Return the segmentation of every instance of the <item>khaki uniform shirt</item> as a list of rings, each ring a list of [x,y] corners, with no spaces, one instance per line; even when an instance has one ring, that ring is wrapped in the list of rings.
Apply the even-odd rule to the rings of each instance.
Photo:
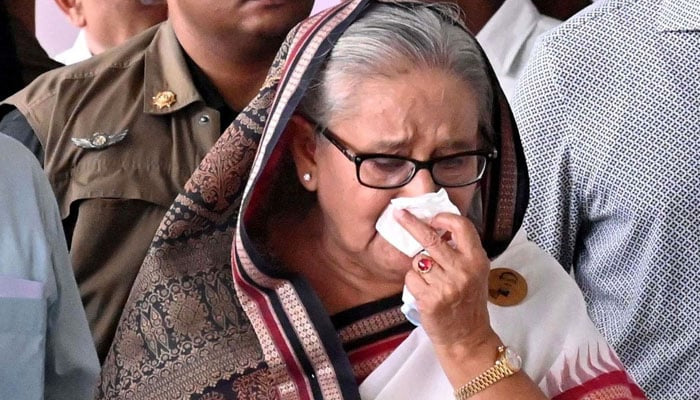
[[[57,198],[61,216],[73,228],[67,230],[73,266],[87,316],[101,361],[106,356],[125,302],[150,243],[168,207],[198,164],[220,135],[219,111],[207,106],[193,83],[184,54],[169,23],[166,22],[143,33],[122,46],[81,63],[49,72],[4,102],[17,108],[32,127],[44,150],[44,167]],[[111,135],[126,131],[124,139],[101,149],[80,148],[71,139],[90,139],[95,132]],[[166,101],[157,106],[153,98],[168,90],[175,95],[175,101]]]

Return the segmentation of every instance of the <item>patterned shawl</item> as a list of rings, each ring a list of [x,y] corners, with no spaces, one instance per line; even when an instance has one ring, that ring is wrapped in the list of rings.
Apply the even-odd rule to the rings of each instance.
[[[352,0],[328,10],[301,23],[288,37],[281,49],[259,94],[240,114],[201,163],[169,210],[159,228],[133,287],[103,369],[97,398],[140,399],[181,399],[265,366],[267,387],[275,388],[260,398],[359,398],[357,386],[328,317],[304,280],[280,276],[279,272],[267,267],[250,241],[245,223],[237,227],[239,209],[247,217],[254,218],[256,196],[266,191],[274,180],[270,178],[284,146],[282,139],[288,121],[336,40],[372,1]],[[527,202],[528,186],[524,157],[511,112],[491,70],[494,98],[492,124],[499,158],[491,163],[481,184],[482,206],[482,242],[491,258],[501,253],[519,228]]]

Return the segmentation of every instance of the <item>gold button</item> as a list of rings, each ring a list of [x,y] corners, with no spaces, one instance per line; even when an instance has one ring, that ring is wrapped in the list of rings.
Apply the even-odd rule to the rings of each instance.
[[[506,307],[516,305],[522,302],[525,298],[527,294],[527,283],[524,277],[514,270],[507,268],[496,268],[489,271],[488,292],[489,301],[497,305]]]
[[[171,91],[159,91],[156,95],[152,97],[152,104],[160,110],[164,108],[168,108],[177,102],[175,93]]]

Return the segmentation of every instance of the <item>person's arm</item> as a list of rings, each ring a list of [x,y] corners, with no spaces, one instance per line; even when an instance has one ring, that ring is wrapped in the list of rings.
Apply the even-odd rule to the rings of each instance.
[[[466,217],[445,213],[439,214],[427,224],[404,210],[394,214],[398,221],[424,248],[431,256],[419,254],[413,260],[414,268],[406,274],[405,282],[408,289],[415,297],[417,309],[421,317],[421,325],[430,339],[441,367],[456,392],[475,379],[485,376],[485,372],[495,364],[498,348],[505,345],[491,326],[487,305],[488,278],[490,263],[482,246],[476,228]],[[476,400],[541,400],[546,399],[545,395],[525,372],[517,370],[514,374],[493,380],[470,398]],[[438,231],[450,232],[454,245],[450,244],[439,235]],[[428,262],[428,268],[421,270],[421,262]]]
[[[4,116],[0,121],[0,134],[14,138],[21,143],[28,149],[29,149],[39,162],[42,168],[44,160],[44,150],[40,141],[29,123],[22,113],[18,109],[13,109]],[[72,208],[70,213],[63,222],[63,230],[65,234],[65,240],[71,244],[72,236],[77,216],[77,207],[74,209]]]
[[[32,152],[42,166],[43,168],[44,154],[43,148],[34,131],[22,113],[18,109],[14,109],[7,113],[0,121],[0,132],[17,140],[23,144],[28,149]]]
[[[78,291],[62,231],[57,203],[44,173],[32,154],[19,142],[0,133],[0,219],[3,223],[0,235],[0,323],[0,354],[10,354],[12,357],[0,357],[0,399],[91,399],[99,372],[99,365]]]
[[[530,181],[530,197],[524,224],[528,237],[553,256],[567,271],[571,270],[574,260],[577,237],[581,222],[581,218],[576,189],[576,176],[571,152],[572,140],[569,129],[568,120],[570,115],[560,82],[563,72],[557,69],[558,57],[548,46],[545,38],[538,45],[520,81],[513,110],[525,152]]]
[[[99,363],[71,265],[57,205],[52,191],[42,171],[37,166],[33,173],[38,196],[37,203],[42,211],[45,235],[50,250],[54,281],[48,296],[47,325],[45,361],[45,399],[68,400],[92,399],[99,375]]]

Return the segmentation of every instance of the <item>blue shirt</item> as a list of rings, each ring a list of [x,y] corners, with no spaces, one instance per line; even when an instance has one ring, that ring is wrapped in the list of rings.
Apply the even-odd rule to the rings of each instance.
[[[15,140],[0,133],[0,399],[24,400],[35,399],[92,399],[99,372],[99,365],[71,266],[56,201],[47,179],[33,155]]]

